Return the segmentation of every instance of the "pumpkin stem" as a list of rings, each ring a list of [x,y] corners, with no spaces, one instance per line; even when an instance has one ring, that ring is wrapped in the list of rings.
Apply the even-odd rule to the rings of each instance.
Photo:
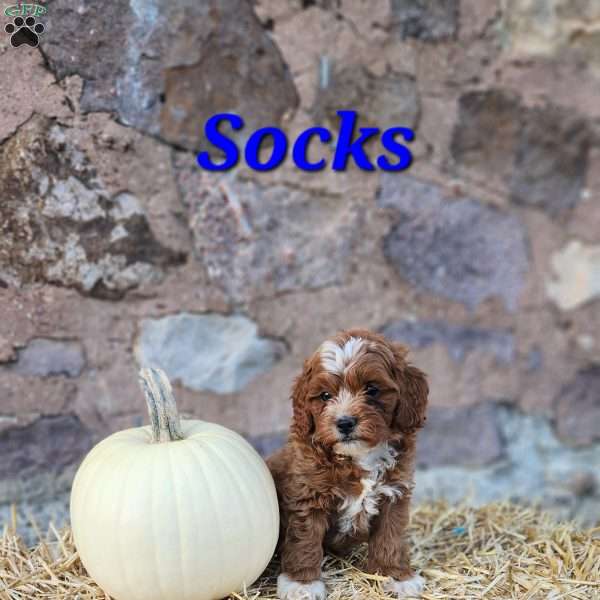
[[[142,368],[139,373],[140,384],[146,400],[152,428],[153,442],[157,443],[164,442],[182,440],[183,436],[178,412],[170,383],[163,370],[156,368]]]

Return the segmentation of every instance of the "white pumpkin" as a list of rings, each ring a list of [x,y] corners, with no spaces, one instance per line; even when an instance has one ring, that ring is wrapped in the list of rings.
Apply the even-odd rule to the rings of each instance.
[[[142,369],[140,379],[147,399],[152,425],[118,432],[96,445],[84,460],[75,477],[71,497],[71,518],[74,541],[83,564],[89,573],[106,592],[118,600],[214,600],[251,585],[266,567],[274,552],[278,536],[279,516],[276,492],[272,478],[264,462],[251,446],[239,435],[221,426],[196,420],[179,421],[170,385],[164,373],[157,369]]]

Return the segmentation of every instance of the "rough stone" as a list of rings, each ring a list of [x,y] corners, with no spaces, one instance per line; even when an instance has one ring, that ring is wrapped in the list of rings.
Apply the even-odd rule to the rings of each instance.
[[[478,0],[461,0],[460,7],[460,36],[464,46],[469,46],[465,42],[474,40],[490,34],[490,32],[496,24],[501,10],[502,0],[489,0],[483,3]]]
[[[114,111],[123,122],[183,147],[197,150],[201,145],[202,126],[207,118],[218,112],[231,112],[242,115],[246,122],[246,129],[238,138],[261,126],[281,123],[285,113],[294,109],[298,101],[294,84],[277,48],[254,14],[251,3],[225,0],[196,3],[183,0],[168,3],[119,0],[111,5],[110,12],[102,5],[80,1],[53,0],[48,15],[48,28],[54,33],[42,40],[42,47],[51,67],[60,78],[76,73],[85,80],[81,104],[84,111]],[[87,25],[81,27],[82,18]]]
[[[9,362],[16,360],[17,355],[15,350],[12,344],[2,336],[0,334],[0,363],[4,363]]]
[[[444,464],[436,467],[418,469],[416,476],[415,499],[442,498],[455,502],[468,499],[469,503],[477,505],[495,500],[506,499],[528,503],[538,502],[562,518],[586,519],[588,524],[595,524],[600,507],[600,497],[597,493],[591,496],[588,488],[579,498],[572,484],[573,475],[577,473],[578,477],[595,477],[600,459],[600,445],[581,448],[572,448],[561,443],[554,433],[548,420],[542,417],[521,414],[507,406],[498,406],[496,415],[501,438],[507,441],[502,458],[488,465],[479,467]],[[581,507],[585,501],[585,514]]]
[[[462,303],[472,309],[485,300],[496,296],[501,298],[507,308],[512,311],[516,309],[528,267],[526,231],[516,216],[504,213],[471,199],[445,200],[439,188],[405,176],[400,180],[384,175],[379,200],[381,206],[395,209],[398,214],[396,222],[384,239],[383,246],[384,254],[400,276],[419,288]]]
[[[401,73],[387,72],[384,76],[376,77],[360,66],[354,65],[337,70],[334,69],[327,87],[319,90],[313,110],[318,123],[324,118],[338,125],[337,110],[356,110],[360,118],[360,126],[368,126],[377,127],[382,131],[390,127],[401,126],[415,128],[419,114],[419,98],[414,77]]]
[[[457,33],[459,18],[459,0],[392,0],[391,4],[392,16],[392,31],[397,33],[402,39],[410,37],[429,42],[454,38]]]
[[[57,370],[47,376],[41,376],[34,374],[42,371],[40,364],[28,364],[27,368],[19,367],[22,372],[17,369],[19,363],[15,362],[0,366],[0,430],[4,428],[1,422],[1,416],[7,415],[9,425],[12,418],[16,419],[15,424],[26,424],[34,418],[46,415],[50,416],[64,413],[69,411],[77,395],[78,387],[81,381],[81,377],[71,377],[58,370],[77,367],[76,363],[61,363],[53,357],[45,366]],[[43,371],[48,372],[48,368]]]
[[[547,0],[543,3],[532,0],[509,0],[503,13],[503,24],[513,56],[557,56],[571,45],[575,45],[582,36],[591,35],[594,31],[592,23],[600,22],[600,8],[596,0]]]
[[[476,327],[456,325],[443,321],[410,321],[406,320],[391,323],[384,327],[382,333],[389,339],[407,344],[412,348],[423,348],[438,343],[442,344],[447,347],[450,354],[455,361],[463,362],[466,356],[473,352],[484,352],[491,353],[499,363],[506,365],[511,364],[515,357],[515,343],[514,336],[508,331],[484,329]]]
[[[474,406],[450,408],[429,407],[426,425],[419,434],[417,456],[417,462],[419,467],[435,467],[445,465],[482,466],[501,459],[504,451],[504,445],[496,415],[497,409],[493,403],[486,403]]]
[[[109,11],[102,4],[79,1],[54,0],[48,3],[48,12],[44,19],[48,30],[54,34],[41,37],[40,46],[52,69],[60,80],[71,75],[79,75],[84,81],[81,103],[85,110],[96,111],[115,110],[117,99],[117,82],[119,76],[124,76],[128,66],[126,60],[131,55],[127,47],[128,35],[134,31],[135,24],[135,14],[127,0],[116,0]],[[138,35],[146,33],[141,25],[135,31]],[[147,16],[152,16],[152,4],[148,5]],[[137,106],[138,111],[149,107]],[[82,20],[85,20],[86,26],[82,28]]]
[[[458,99],[458,118],[455,125],[451,142],[451,155],[458,167],[485,175],[494,174],[503,181],[510,180],[520,128],[520,108],[518,95],[506,90],[494,89],[490,90],[467,92]]]
[[[569,488],[578,496],[584,497],[587,496],[594,496],[598,488],[598,482],[597,478],[594,474],[583,471],[574,473],[569,482]]]
[[[70,138],[70,130],[43,117],[34,117],[0,148],[0,187],[3,191],[3,201],[0,206],[0,279],[15,286],[35,282],[47,282],[76,288],[82,292],[103,297],[115,297],[143,283],[159,281],[166,266],[181,262],[183,257],[158,243],[151,230],[143,209],[136,198],[125,191],[111,196],[97,176],[93,166],[84,153]]]
[[[587,246],[576,240],[572,240],[564,248],[553,255],[551,261],[555,279],[546,282],[546,290],[549,297],[563,310],[571,310],[600,297],[600,245],[592,246]]]
[[[191,173],[181,172],[180,179],[184,193],[184,201],[188,204],[195,256],[206,268],[211,281],[237,302],[294,290],[319,288],[342,283],[349,273],[354,245],[358,239],[361,222],[361,213],[349,199],[323,194],[318,197],[299,189],[281,185],[264,186],[260,184],[229,177],[212,178],[196,169]]]
[[[253,378],[269,370],[285,351],[282,343],[259,336],[256,324],[242,315],[223,316],[216,314],[197,315],[182,313],[158,319],[145,319],[141,321],[140,333],[135,350],[136,357],[140,366],[156,366],[164,369],[172,381],[179,381],[185,386],[198,391],[206,390],[224,394],[240,391]]]
[[[563,387],[556,399],[556,428],[559,436],[571,444],[577,446],[589,445],[600,440],[600,365],[593,365],[578,372],[575,377]]]
[[[0,121],[0,143],[11,135],[36,112],[43,112],[49,115],[64,117],[70,112],[64,99],[65,95],[63,90],[57,85],[53,76],[45,67],[43,55],[35,51],[19,54],[17,61],[13,52],[3,52],[0,47],[0,95],[2,99],[2,117]],[[23,73],[27,73],[27,77],[23,77]],[[15,81],[19,81],[19,85],[15,85]]]
[[[26,347],[18,351],[17,361],[9,366],[10,370],[20,375],[44,377],[62,375],[69,377],[78,377],[84,369],[86,361],[82,346],[79,342],[75,341],[35,338],[30,340]]]
[[[575,31],[570,40],[575,56],[581,60],[581,63],[587,67],[596,80],[600,80],[600,33],[597,29],[584,31],[580,30]],[[596,22],[600,22],[600,11],[596,18]]]
[[[528,372],[533,372],[538,371],[543,368],[544,362],[544,355],[541,349],[534,347],[528,353],[526,359],[525,367]]]
[[[40,417],[28,426],[5,429],[0,436],[0,482],[16,478],[26,482],[39,473],[52,477],[59,475],[65,468],[78,462],[92,446],[92,434],[82,424],[77,416],[70,414]],[[4,494],[0,494],[0,502],[4,500]]]
[[[582,190],[585,184],[588,165],[588,155],[592,137],[590,128],[584,119],[580,118],[568,111],[551,107],[527,109],[523,114],[510,187],[512,200],[523,205],[541,208],[552,215],[559,215],[572,208],[581,200]]]
[[[585,120],[565,110],[552,106],[530,108],[522,105],[520,98],[515,94],[501,89],[467,92],[459,100],[459,117],[453,133],[451,145],[452,157],[458,168],[472,171],[481,176],[506,181],[513,201],[518,204],[539,208],[554,216],[559,215],[572,208],[579,202],[586,177],[589,150],[592,138],[590,126]]]

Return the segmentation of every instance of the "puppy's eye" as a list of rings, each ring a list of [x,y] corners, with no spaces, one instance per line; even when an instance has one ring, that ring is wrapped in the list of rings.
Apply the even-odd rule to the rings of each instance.
[[[372,399],[377,397],[379,394],[379,389],[375,384],[369,383],[368,383],[365,388],[365,392],[368,397]]]
[[[329,392],[324,391],[319,396],[322,401],[326,402],[330,400],[331,400],[332,396]]]

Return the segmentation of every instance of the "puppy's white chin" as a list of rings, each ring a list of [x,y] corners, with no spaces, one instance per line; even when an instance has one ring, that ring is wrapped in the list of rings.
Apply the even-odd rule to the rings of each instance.
[[[354,440],[350,441],[344,442],[339,442],[334,445],[334,450],[336,454],[341,455],[353,457],[358,457],[363,456],[368,453],[371,448],[364,442],[359,440]]]
[[[277,582],[277,595],[280,600],[326,600],[326,591],[324,583],[320,580],[316,580],[306,583],[299,582],[292,579],[284,573],[280,573]]]
[[[397,598],[420,598],[425,584],[425,579],[418,575],[416,573],[412,578],[401,581],[396,580],[392,578],[383,585],[385,593],[395,594]]]

